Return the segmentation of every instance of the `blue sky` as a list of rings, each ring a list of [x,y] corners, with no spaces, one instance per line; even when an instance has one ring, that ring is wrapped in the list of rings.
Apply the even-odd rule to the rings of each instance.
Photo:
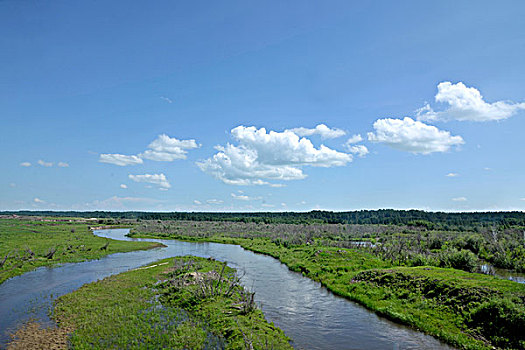
[[[523,160],[525,120],[525,3],[518,1],[434,2],[410,1],[258,2],[86,1],[1,1],[0,6],[0,138],[2,171],[0,175],[0,209],[211,211],[347,210],[389,208],[456,211],[525,209],[525,164]]]

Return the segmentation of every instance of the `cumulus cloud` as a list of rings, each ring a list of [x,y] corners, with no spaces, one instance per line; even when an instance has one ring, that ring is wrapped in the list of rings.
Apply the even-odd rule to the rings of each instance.
[[[364,140],[360,134],[356,134],[354,135],[353,135],[347,140],[345,144],[352,145],[350,144],[355,144],[360,142]]]
[[[302,171],[302,166],[326,167],[343,166],[352,161],[352,155],[334,150],[322,145],[316,149],[308,138],[301,137],[289,130],[282,132],[268,131],[264,128],[258,129],[254,127],[239,126],[231,130],[233,138],[238,141],[238,145],[228,144],[224,147],[220,146],[215,147],[219,152],[212,157],[197,163],[201,170],[213,176],[227,184],[238,185],[280,185],[270,183],[266,180],[280,181],[305,179],[306,175]]]
[[[203,203],[198,200],[195,200],[192,202],[196,205],[200,205]]]
[[[475,87],[467,87],[464,83],[460,82],[454,84],[450,82],[442,82],[438,84],[438,92],[435,97],[435,102],[447,105],[446,109],[439,111],[435,111],[428,103],[417,111],[417,119],[425,121],[447,120],[470,121],[480,122],[506,119],[514,115],[520,110],[525,110],[525,103],[514,103],[506,101],[499,101],[491,103],[485,102],[480,92]]]
[[[467,198],[465,197],[455,197],[457,198],[452,198],[452,201],[458,202],[462,202],[467,201]]]
[[[31,163],[29,162],[23,162],[19,164],[21,165],[19,166],[26,167],[30,167],[31,165]]]
[[[377,120],[373,125],[375,132],[368,132],[368,140],[372,142],[384,143],[393,148],[404,151],[415,153],[427,154],[435,152],[447,152],[451,147],[463,144],[464,142],[461,136],[453,136],[447,131],[439,130],[437,127],[425,124],[419,121],[415,121],[408,117],[402,119],[393,119],[389,118]]]
[[[161,99],[165,101],[170,104],[174,102],[169,98],[164,96],[160,96],[160,100]]]
[[[460,175],[457,173],[449,173],[444,176],[449,177],[456,177]]]
[[[210,204],[218,205],[223,203],[223,200],[214,199],[210,199],[206,201],[209,205]]]
[[[199,146],[194,139],[184,140],[179,140],[175,138],[171,138],[165,134],[161,134],[154,141],[149,144],[148,149],[143,153],[139,154],[139,157],[155,161],[172,161],[176,159],[186,159],[187,150],[198,148]]]
[[[313,128],[307,128],[301,127],[288,130],[294,133],[299,136],[311,136],[316,134],[320,135],[324,139],[337,138],[345,135],[347,133],[340,129],[334,128],[330,128],[324,124],[320,124]]]
[[[113,154],[100,154],[99,162],[106,163],[122,166],[132,165],[143,164],[143,160],[139,157],[134,155],[128,156],[129,155]]]
[[[137,182],[149,183],[157,185],[161,187],[162,188],[169,189],[171,186],[166,177],[163,173],[159,174],[151,174],[137,175],[129,174],[129,178],[134,181]]]
[[[45,201],[40,199],[36,197],[33,199],[34,204],[35,203],[40,204],[46,203]]]
[[[38,160],[38,162],[37,163],[42,166],[45,167],[52,167],[53,165],[53,163],[51,162],[46,162],[42,160]]]
[[[355,154],[360,157],[362,157],[366,156],[369,152],[368,148],[366,146],[362,145],[356,145],[346,144],[344,145],[348,152]]]
[[[260,200],[263,198],[261,197],[252,197],[242,194],[236,195],[238,194],[232,193],[231,194],[232,198],[237,200],[248,201]]]
[[[123,189],[127,189],[128,188],[126,184],[120,184],[120,188]]]
[[[60,167],[69,167],[69,164],[65,162],[59,162],[58,165]]]

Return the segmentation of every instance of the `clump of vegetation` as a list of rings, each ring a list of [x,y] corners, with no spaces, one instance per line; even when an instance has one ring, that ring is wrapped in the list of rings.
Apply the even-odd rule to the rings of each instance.
[[[145,242],[130,242],[109,240],[95,236],[86,224],[80,224],[75,222],[33,221],[17,219],[0,219],[0,284],[7,279],[24,273],[41,266],[50,266],[61,263],[76,262],[92,259],[97,259],[109,254],[151,248],[161,246],[160,244]]]
[[[53,316],[61,327],[66,327],[73,330],[70,340],[72,347],[96,349],[119,348],[227,349],[291,349],[288,339],[281,330],[265,320],[262,312],[255,305],[252,292],[247,291],[240,283],[235,271],[222,262],[196,257],[182,257],[171,259],[165,259],[148,266],[107,278],[84,286],[78,290],[57,299]]]

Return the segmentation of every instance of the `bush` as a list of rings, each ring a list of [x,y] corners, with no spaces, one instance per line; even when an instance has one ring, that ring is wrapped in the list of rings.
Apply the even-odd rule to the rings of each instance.
[[[521,306],[517,305],[511,301],[498,299],[499,300],[491,300],[482,304],[471,312],[469,321],[469,325],[473,328],[477,329],[483,336],[491,341],[494,345],[504,348],[525,348],[525,309]]]
[[[468,250],[464,250],[459,251],[453,248],[448,250],[441,252],[439,257],[440,259],[440,267],[448,267],[463,270],[469,272],[473,272],[478,265],[478,259],[475,254]]]

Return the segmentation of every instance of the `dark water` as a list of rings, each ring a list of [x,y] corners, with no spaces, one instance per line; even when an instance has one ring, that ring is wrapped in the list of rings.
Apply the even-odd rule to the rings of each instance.
[[[54,268],[42,268],[11,279],[0,285],[0,344],[4,346],[8,339],[5,333],[31,317],[36,317],[46,322],[50,322],[46,315],[56,297],[70,292],[87,283],[168,257],[182,255],[193,255],[213,258],[227,262],[244,273],[243,284],[256,292],[256,300],[261,305],[267,319],[273,322],[294,340],[293,344],[296,349],[451,349],[448,346],[431,337],[384,319],[356,304],[334,295],[319,284],[289,270],[276,259],[247,251],[238,246],[212,243],[192,243],[169,240],[147,240],[164,243],[167,247],[152,250],[113,254],[99,260],[65,265]],[[129,240],[125,235],[128,229],[115,229],[94,231],[100,236],[123,240]]]

